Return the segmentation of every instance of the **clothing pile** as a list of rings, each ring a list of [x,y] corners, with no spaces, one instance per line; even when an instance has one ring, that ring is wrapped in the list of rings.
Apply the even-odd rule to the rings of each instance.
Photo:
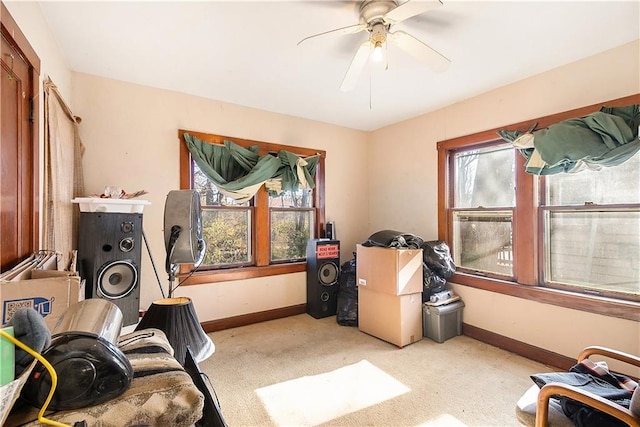
[[[630,408],[632,398],[634,391],[638,386],[637,382],[626,376],[611,372],[605,362],[592,362],[588,358],[570,368],[569,372],[557,372],[532,375],[532,379],[541,389],[546,383],[559,382],[573,386],[610,400],[626,408]],[[565,415],[571,419],[576,426],[583,427],[621,427],[627,424],[589,406],[563,396],[557,396]]]

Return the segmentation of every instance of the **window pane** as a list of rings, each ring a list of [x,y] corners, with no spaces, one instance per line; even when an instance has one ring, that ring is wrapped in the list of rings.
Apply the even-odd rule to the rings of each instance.
[[[457,267],[509,276],[513,276],[512,227],[512,211],[476,212],[466,212],[462,211],[453,213],[453,225],[454,239],[453,258]]]
[[[310,189],[300,189],[294,192],[292,191],[283,191],[280,195],[270,194],[269,201],[269,207],[286,208],[306,208],[313,207],[313,191]]]
[[[250,209],[202,209],[203,236],[207,243],[207,249],[203,264],[221,266],[232,264],[251,263],[251,218]]]
[[[623,204],[640,203],[640,152],[619,166],[604,168],[598,171],[587,170],[575,173],[565,173],[547,176],[546,178],[548,205],[552,206],[565,205],[583,205],[587,202],[592,202],[596,204]]]
[[[547,264],[547,280],[594,289],[607,290],[640,295],[640,212],[622,211],[612,212],[572,211],[570,212],[548,212],[546,216]]]
[[[249,202],[242,203],[238,203],[233,199],[224,195],[219,190],[212,181],[210,181],[207,177],[199,168],[195,162],[193,162],[193,188],[199,192],[201,199],[201,206],[249,206]]]
[[[271,261],[276,261],[302,259],[306,257],[306,246],[308,240],[314,238],[313,232],[314,216],[314,212],[309,210],[299,211],[271,210]]]
[[[501,145],[501,146],[455,153],[455,172],[456,188],[454,194],[454,207],[459,208],[494,207],[515,207],[515,149],[509,145]]]

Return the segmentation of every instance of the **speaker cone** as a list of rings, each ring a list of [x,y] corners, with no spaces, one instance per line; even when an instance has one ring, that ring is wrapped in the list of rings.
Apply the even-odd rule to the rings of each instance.
[[[100,295],[110,299],[118,299],[126,296],[133,291],[138,280],[138,274],[136,269],[132,262],[127,260],[121,260],[106,264],[101,268],[97,279],[98,291]]]
[[[318,278],[321,284],[327,286],[333,285],[337,282],[339,275],[339,271],[337,265],[333,263],[330,262],[323,264],[320,268],[318,272]]]

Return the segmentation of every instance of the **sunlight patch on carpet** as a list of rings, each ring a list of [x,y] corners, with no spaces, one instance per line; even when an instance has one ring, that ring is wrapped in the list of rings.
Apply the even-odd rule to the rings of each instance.
[[[307,376],[261,388],[255,390],[273,421],[280,426],[306,426],[317,425],[393,398],[410,391],[410,389],[366,360],[325,373],[312,376]]]
[[[420,425],[416,427],[467,427],[467,425],[453,416],[449,414],[441,414],[436,418],[424,423],[418,424]]]

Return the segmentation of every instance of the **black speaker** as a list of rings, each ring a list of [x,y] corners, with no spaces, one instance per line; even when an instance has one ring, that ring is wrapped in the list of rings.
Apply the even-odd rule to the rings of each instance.
[[[340,274],[340,242],[336,240],[322,239],[310,239],[307,245],[307,313],[316,318],[321,318],[336,315],[337,305],[338,281]]]
[[[85,298],[105,298],[119,307],[123,315],[123,326],[137,324],[139,316],[140,275],[142,236],[142,213],[132,213],[81,212],[79,224],[78,253],[78,269],[80,274],[85,280]]]

